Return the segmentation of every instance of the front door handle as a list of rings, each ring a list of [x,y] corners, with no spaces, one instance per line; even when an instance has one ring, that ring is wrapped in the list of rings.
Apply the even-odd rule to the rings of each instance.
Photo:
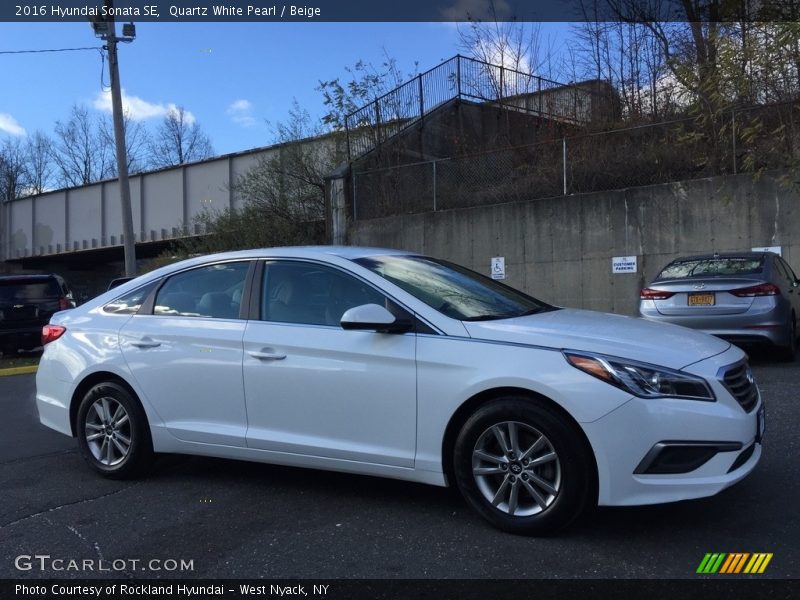
[[[253,357],[262,360],[282,360],[286,358],[286,354],[282,354],[277,352],[270,348],[265,348],[259,351],[248,351],[248,354]]]
[[[157,347],[161,345],[161,343],[152,339],[148,337],[144,337],[140,339],[131,340],[130,343],[133,346],[139,348],[152,348]]]

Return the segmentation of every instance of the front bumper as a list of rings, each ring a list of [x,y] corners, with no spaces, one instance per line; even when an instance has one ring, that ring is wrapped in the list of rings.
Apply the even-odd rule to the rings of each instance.
[[[600,505],[636,505],[662,503],[704,497],[713,495],[741,480],[751,472],[761,458],[762,446],[758,431],[759,425],[758,415],[763,406],[760,394],[754,410],[746,412],[715,376],[720,367],[736,363],[743,357],[740,350],[733,348],[721,354],[693,365],[683,370],[706,377],[717,398],[715,402],[668,399],[648,400],[635,398],[597,421],[582,425],[594,449],[598,468]],[[655,446],[666,442],[728,445],[729,450],[717,452],[700,466],[688,472],[651,474],[642,472],[642,463]]]

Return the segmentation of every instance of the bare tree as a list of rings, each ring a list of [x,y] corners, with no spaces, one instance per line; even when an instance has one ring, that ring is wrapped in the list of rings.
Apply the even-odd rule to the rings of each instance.
[[[189,112],[182,106],[169,111],[149,144],[151,164],[156,167],[166,167],[203,159],[213,155],[213,150],[210,140]]]
[[[125,134],[125,141],[128,170],[130,174],[142,172],[149,167],[149,152],[150,142],[148,133],[141,123],[132,119],[126,110],[123,119],[123,126]],[[115,138],[113,120],[110,116],[106,116],[102,122],[101,134],[105,143],[110,147],[115,147]],[[111,175],[117,176],[117,166],[115,161],[112,165]]]
[[[70,117],[67,121],[57,121],[54,129],[56,138],[53,155],[57,170],[58,182],[64,186],[78,186],[88,184],[110,176],[113,171],[113,148],[103,136],[100,122],[91,118],[88,108],[82,105],[73,105]]]
[[[54,173],[53,148],[53,141],[45,134],[40,131],[37,131],[27,139],[25,145],[25,159],[28,189],[31,194],[41,194],[52,186]]]
[[[0,147],[0,201],[7,202],[26,195],[27,181],[24,146],[19,139],[8,139]]]
[[[459,50],[469,57],[485,63],[485,72],[493,92],[498,98],[531,92],[539,88],[532,77],[517,76],[515,72],[549,78],[559,77],[553,72],[557,68],[552,58],[552,47],[544,47],[539,25],[535,23],[503,20],[496,14],[494,2],[489,2],[489,13],[492,18],[489,22],[471,18],[466,24],[458,26]]]

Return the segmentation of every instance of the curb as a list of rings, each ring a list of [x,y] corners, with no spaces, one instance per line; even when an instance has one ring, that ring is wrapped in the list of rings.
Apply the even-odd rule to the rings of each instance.
[[[0,369],[0,377],[35,373],[38,369],[38,365],[31,365],[27,366],[15,367]]]

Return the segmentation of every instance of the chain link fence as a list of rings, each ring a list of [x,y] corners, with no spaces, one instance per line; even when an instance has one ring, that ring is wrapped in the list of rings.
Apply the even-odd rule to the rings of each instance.
[[[733,110],[715,123],[711,132],[695,118],[561,138],[529,145],[449,158],[354,172],[352,176],[353,217],[357,220],[404,214],[461,208],[665,183],[703,177],[747,172],[756,174],[761,170],[795,166],[800,162],[800,102]]]

